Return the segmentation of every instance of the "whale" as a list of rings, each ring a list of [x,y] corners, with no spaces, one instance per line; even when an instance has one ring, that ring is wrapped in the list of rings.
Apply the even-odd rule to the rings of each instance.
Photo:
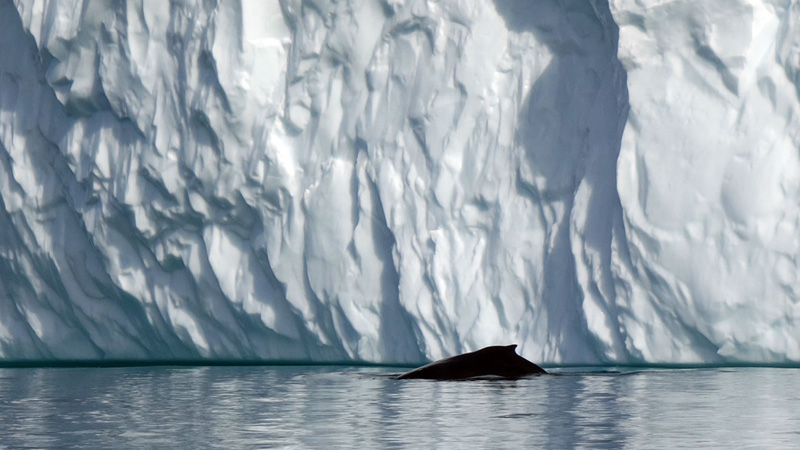
[[[502,346],[489,346],[473,352],[461,354],[433,362],[400,375],[397,379],[460,380],[487,377],[497,377],[505,379],[516,379],[530,375],[547,374],[545,370],[516,353],[516,344]]]

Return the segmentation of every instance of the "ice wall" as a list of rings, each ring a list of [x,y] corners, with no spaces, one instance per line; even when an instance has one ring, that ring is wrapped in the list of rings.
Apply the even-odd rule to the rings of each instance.
[[[418,0],[109,2],[0,0],[0,357],[4,359],[223,359],[421,361],[497,343],[518,342],[522,354],[538,362],[800,362],[797,281],[798,178],[799,7],[795,1]]]
[[[627,71],[631,106],[618,160],[618,190],[624,212],[627,257],[616,272],[617,302],[627,311],[620,322],[626,331],[626,346],[633,355],[644,360],[780,362],[800,361],[800,234],[800,102],[800,3],[793,1],[718,1],[638,2],[621,0],[610,2],[620,29],[619,57]]]

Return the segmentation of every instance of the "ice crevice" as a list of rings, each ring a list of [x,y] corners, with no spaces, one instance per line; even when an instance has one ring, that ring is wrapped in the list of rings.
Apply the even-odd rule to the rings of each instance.
[[[523,356],[544,364],[755,363],[800,364],[800,284],[798,267],[800,212],[800,4],[797,0],[729,0],[721,4],[692,0],[423,0],[111,2],[0,0],[0,43],[0,76],[0,360],[221,360],[420,362],[495,344],[517,343]]]

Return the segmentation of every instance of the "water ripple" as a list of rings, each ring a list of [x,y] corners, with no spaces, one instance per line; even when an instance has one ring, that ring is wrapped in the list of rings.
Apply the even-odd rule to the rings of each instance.
[[[571,372],[518,380],[486,380],[451,382],[393,379],[397,374],[385,368],[309,367],[131,367],[119,368],[0,369],[0,447],[61,448],[65,447],[130,448],[173,447],[232,448],[255,447],[300,448],[534,448],[634,448],[729,447],[792,448],[800,436],[800,393],[792,387],[800,383],[800,370],[765,368]]]

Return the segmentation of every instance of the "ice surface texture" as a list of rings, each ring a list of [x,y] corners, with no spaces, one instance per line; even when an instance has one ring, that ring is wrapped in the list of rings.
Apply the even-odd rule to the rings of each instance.
[[[286,0],[109,2],[0,0],[0,360],[207,359],[421,362],[496,344],[519,343],[522,356],[543,363],[668,363],[800,362],[800,2],[793,0],[439,0]]]

